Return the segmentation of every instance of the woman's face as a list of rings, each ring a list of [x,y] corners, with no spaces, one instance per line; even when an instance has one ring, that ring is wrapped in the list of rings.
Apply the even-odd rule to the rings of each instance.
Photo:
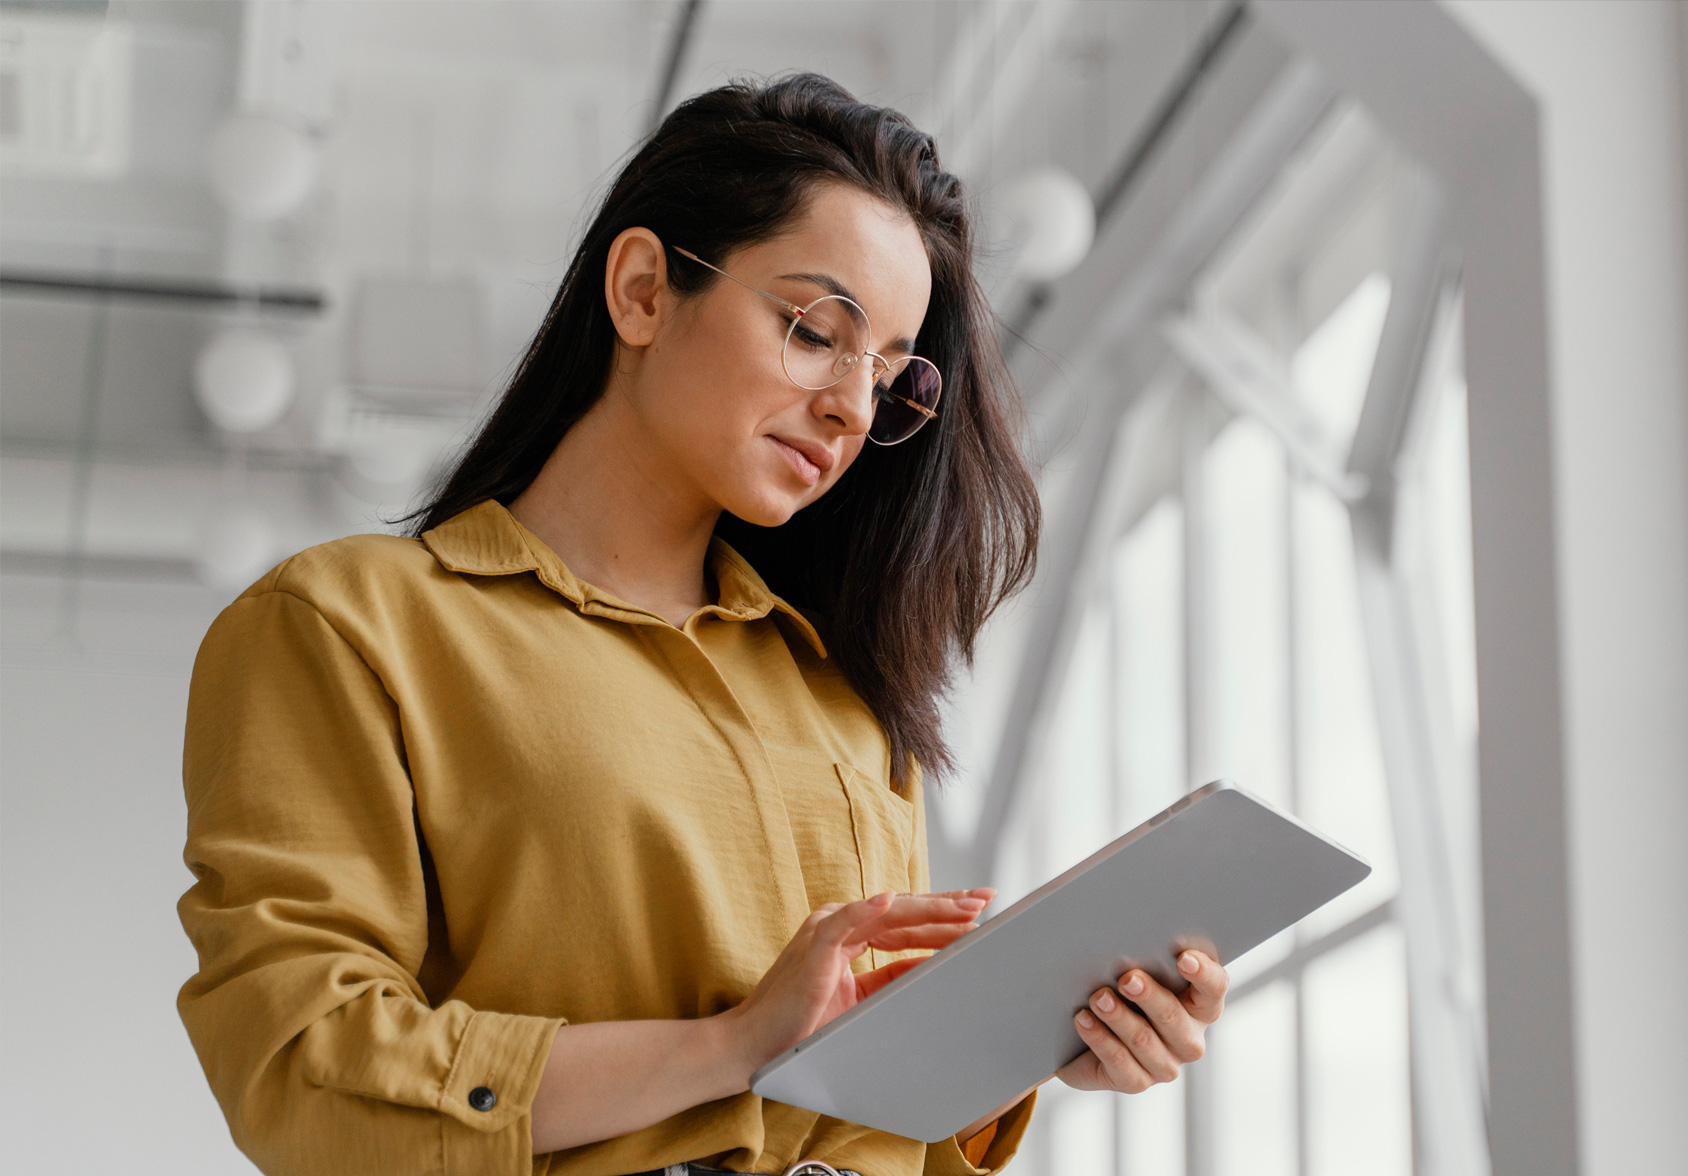
[[[871,418],[871,363],[864,363],[841,382],[821,391],[799,388],[782,369],[782,350],[790,319],[778,305],[735,283],[719,277],[705,292],[685,299],[659,293],[650,339],[624,386],[662,465],[719,508],[757,525],[777,526],[830,490],[860,452]],[[932,279],[921,238],[910,218],[875,197],[841,184],[817,187],[803,212],[776,237],[729,253],[720,266],[741,281],[803,307],[828,293],[845,293],[865,310],[869,325],[867,349],[892,360],[911,351],[926,313]],[[614,302],[614,253],[609,290]]]

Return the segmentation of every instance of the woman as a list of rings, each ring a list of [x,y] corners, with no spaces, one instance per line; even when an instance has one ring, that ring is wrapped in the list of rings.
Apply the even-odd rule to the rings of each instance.
[[[746,1089],[755,1068],[973,926],[991,890],[928,894],[921,776],[947,766],[936,701],[992,608],[1029,576],[1038,518],[1034,490],[1008,429],[988,318],[971,278],[969,229],[958,182],[939,168],[931,140],[894,112],[863,105],[823,78],[711,91],[676,110],[617,178],[503,401],[419,520],[415,539],[365,535],[313,548],[279,566],[225,611],[207,635],[193,673],[185,756],[189,863],[198,880],[179,908],[201,960],[178,1005],[238,1144],[270,1173],[529,1173],[614,1176],[680,1167],[770,1173],[809,1159],[872,1176],[976,1172],[1002,1166],[1017,1145],[1033,1099],[1019,1099],[935,1147],[760,1100]],[[1178,999],[1136,971],[1119,984],[1144,1017],[1103,988],[1077,1020],[1090,1051],[1061,1072],[1069,1084],[1134,1091],[1176,1075],[1221,1007],[1224,970],[1189,952],[1190,992]]]

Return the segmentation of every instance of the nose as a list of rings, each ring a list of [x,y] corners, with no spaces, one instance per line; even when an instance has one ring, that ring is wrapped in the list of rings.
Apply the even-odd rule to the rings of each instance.
[[[864,356],[844,378],[837,383],[816,393],[812,410],[832,422],[847,436],[865,435],[871,423],[875,408],[873,393],[876,367],[871,358]]]

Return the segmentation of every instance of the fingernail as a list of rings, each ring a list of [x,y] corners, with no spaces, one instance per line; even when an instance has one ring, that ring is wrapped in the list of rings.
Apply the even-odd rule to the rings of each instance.
[[[1199,971],[1200,965],[1199,961],[1193,953],[1186,952],[1180,957],[1178,966],[1181,971],[1193,975]]]
[[[1095,1018],[1087,1011],[1080,1011],[1077,1015],[1076,1019],[1081,1026],[1088,1029],[1094,1027],[1095,1023]]]
[[[1096,1004],[1099,1010],[1105,1013],[1113,1011],[1115,1007],[1115,1002],[1111,993],[1104,991],[1096,997]]]
[[[1123,990],[1126,995],[1134,997],[1141,994],[1144,989],[1144,983],[1142,977],[1134,974],[1129,979],[1125,985]]]

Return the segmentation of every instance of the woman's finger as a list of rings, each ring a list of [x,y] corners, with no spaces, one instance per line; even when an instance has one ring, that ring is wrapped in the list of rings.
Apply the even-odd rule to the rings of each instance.
[[[899,923],[952,920],[963,917],[971,918],[984,908],[987,902],[986,898],[964,894],[957,895],[921,894],[892,894],[888,892],[849,904],[843,908],[843,913],[858,913]]]
[[[925,956],[894,961],[880,968],[864,973],[855,976],[859,998],[864,999],[925,961]]]
[[[977,924],[969,922],[964,924],[946,923],[894,929],[874,935],[865,942],[868,946],[884,951],[898,951],[919,949],[936,950],[948,945],[977,929]]]
[[[1142,1016],[1133,1010],[1110,988],[1103,987],[1091,995],[1090,1008],[1132,1055],[1147,1074],[1157,1082],[1170,1082],[1178,1076],[1180,1064],[1152,1025]]]
[[[836,946],[864,944],[877,935],[896,928],[938,923],[971,923],[986,904],[979,898],[950,899],[934,895],[897,896],[887,893],[849,904],[825,920],[819,930]]]
[[[1132,970],[1119,978],[1119,992],[1137,1006],[1153,1026],[1173,1057],[1182,1064],[1196,1061],[1204,1054],[1205,1025],[1195,1019],[1180,999],[1142,970]]]
[[[1090,1091],[1095,1090],[1112,1089],[1107,1072],[1095,1053],[1087,1048],[1077,1057],[1058,1070],[1056,1076],[1067,1085],[1075,1089]]]
[[[899,920],[918,916],[930,921],[949,920],[962,916],[972,919],[988,905],[988,896],[960,892],[951,894],[921,894],[895,895],[888,912]]]
[[[943,892],[932,892],[927,896],[953,899],[982,898],[988,901],[996,896],[996,888],[988,887],[980,887],[967,890],[955,890]],[[921,897],[917,892],[900,892],[898,897]]]
[[[1098,1060],[1102,1071],[1103,1084],[1112,1089],[1132,1094],[1139,1093],[1156,1084],[1156,1080],[1128,1049],[1115,1032],[1088,1008],[1075,1015],[1075,1024],[1081,1038]]]
[[[1181,1002],[1195,1019],[1205,1024],[1213,1024],[1222,1013],[1228,984],[1228,974],[1224,968],[1205,954],[1192,949],[1181,953],[1178,960],[1178,968],[1181,975],[1190,982],[1190,986],[1180,997]]]

